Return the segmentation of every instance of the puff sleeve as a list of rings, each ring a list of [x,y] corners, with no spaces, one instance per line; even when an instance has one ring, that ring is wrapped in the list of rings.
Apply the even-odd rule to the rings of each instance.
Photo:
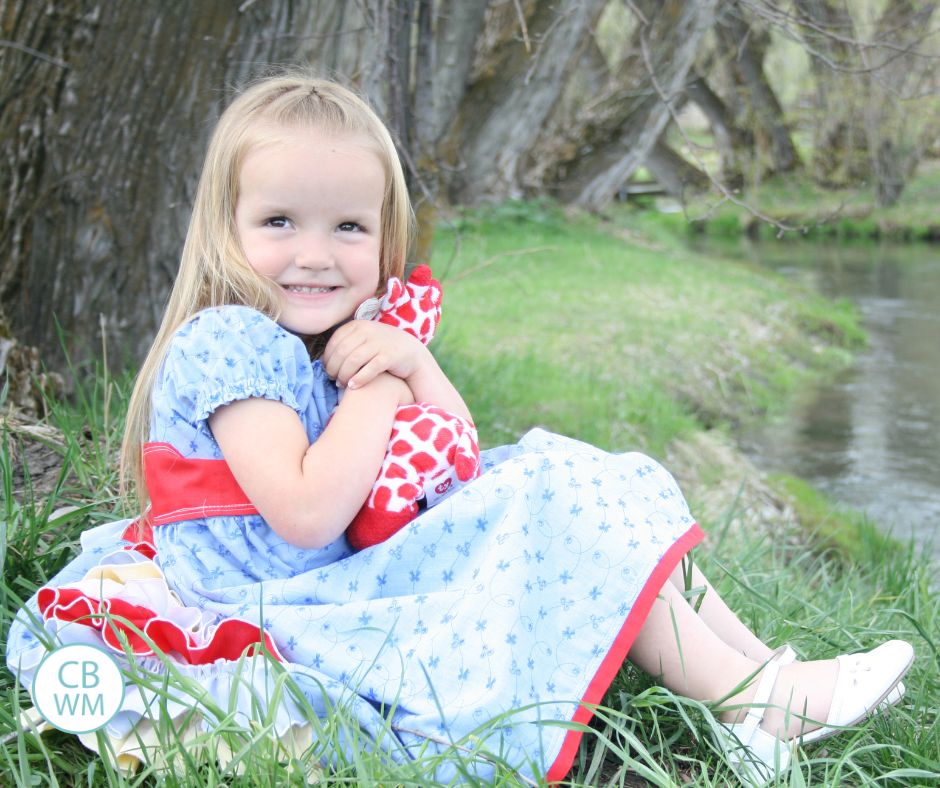
[[[167,441],[177,446],[185,454],[218,456],[218,450],[205,421],[217,408],[237,400],[258,397],[282,402],[292,408],[303,419],[310,405],[315,373],[303,342],[262,313],[244,306],[227,306],[204,310],[181,327],[170,343],[154,392],[151,439]]]

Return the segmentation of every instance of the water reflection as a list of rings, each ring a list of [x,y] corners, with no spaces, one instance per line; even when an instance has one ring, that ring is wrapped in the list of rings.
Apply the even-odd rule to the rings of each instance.
[[[853,366],[835,379],[808,392],[789,418],[745,437],[747,448],[764,468],[798,475],[812,482],[834,499],[867,511],[874,520],[904,537],[913,532],[921,542],[932,544],[934,554],[940,558],[940,248],[912,246],[833,246],[805,243],[742,245],[737,253],[802,282],[833,298],[848,298],[858,305],[870,343]]]

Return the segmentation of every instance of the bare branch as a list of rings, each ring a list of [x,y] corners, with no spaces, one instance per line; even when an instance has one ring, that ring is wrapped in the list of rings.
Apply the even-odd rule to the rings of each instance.
[[[552,251],[557,251],[557,247],[548,245],[550,246],[543,246],[529,247],[512,251],[502,252],[484,260],[478,264],[459,273],[449,278],[450,282],[458,281],[491,266],[500,260],[509,257],[514,257]]]
[[[0,47],[4,47],[16,50],[25,53],[63,69],[68,69],[71,67],[62,59],[47,55],[31,47],[17,42],[6,40],[0,40]]]
[[[788,231],[801,231],[807,228],[794,226],[780,221],[764,213],[748,203],[740,199],[724,184],[715,178],[695,151],[698,146],[691,141],[680,123],[672,98],[666,95],[655,73],[650,52],[648,39],[644,30],[640,30],[640,37],[641,52],[651,84],[673,120],[694,161],[700,170],[705,174],[712,185],[719,191],[723,198],[717,206],[713,207],[712,212],[725,202],[729,202],[746,210],[757,218],[777,228],[779,237]]]
[[[843,35],[829,27],[821,25],[806,15],[795,15],[760,0],[738,0],[741,5],[748,8],[757,16],[771,23],[789,39],[801,45],[807,53],[818,59],[833,70],[851,74],[867,74],[880,70],[901,56],[909,56],[932,60],[940,59],[940,55],[915,49],[920,44],[940,32],[940,28],[924,29],[910,44],[902,45],[890,39],[867,40],[853,36]],[[891,53],[880,61],[859,67],[846,66],[833,60],[826,54],[814,47],[801,35],[793,29],[792,25],[810,30],[819,35],[860,52],[871,50],[876,51],[882,50]],[[894,30],[899,30],[910,25],[898,25]]]
[[[523,38],[523,42],[527,53],[531,54],[531,46],[529,38],[525,16],[519,0],[513,0],[515,9],[520,23]]]

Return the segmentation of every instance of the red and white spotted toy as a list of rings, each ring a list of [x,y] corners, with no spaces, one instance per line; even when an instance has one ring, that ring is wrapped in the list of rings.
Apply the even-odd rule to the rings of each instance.
[[[386,540],[415,517],[420,509],[418,503],[423,497],[429,506],[464,482],[474,479],[479,475],[480,460],[477,433],[471,421],[427,403],[415,403],[400,407],[396,413],[386,455],[368,499],[347,529],[347,537],[354,548],[360,550]],[[442,295],[440,284],[432,278],[430,268],[420,264],[413,271],[406,284],[394,277],[389,280],[387,292],[381,300],[370,299],[357,310],[356,319],[370,319],[401,328],[428,345],[440,320]]]

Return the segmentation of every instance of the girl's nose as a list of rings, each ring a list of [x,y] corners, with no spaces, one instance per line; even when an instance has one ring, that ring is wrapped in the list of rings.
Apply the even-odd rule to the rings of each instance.
[[[318,270],[333,267],[334,261],[331,246],[328,240],[319,234],[309,233],[298,239],[299,242],[295,254],[295,263],[297,267]]]

